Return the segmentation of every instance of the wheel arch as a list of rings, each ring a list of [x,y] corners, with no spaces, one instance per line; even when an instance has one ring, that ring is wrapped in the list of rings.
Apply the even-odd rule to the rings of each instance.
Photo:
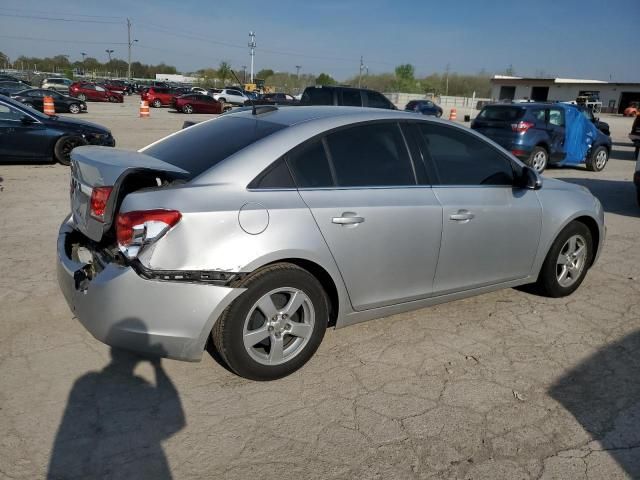
[[[251,273],[257,272],[274,264],[279,263],[291,263],[307,271],[317,279],[327,294],[329,302],[329,319],[328,326],[332,327],[336,325],[337,320],[340,310],[340,300],[336,284],[330,273],[323,267],[319,264],[311,260],[293,257],[275,260],[260,266]]]
[[[589,230],[591,234],[593,242],[593,254],[591,260],[591,266],[594,262],[597,257],[599,252],[600,240],[600,230],[597,222],[594,218],[587,215],[583,215],[573,219],[567,225],[573,222],[578,222],[584,224]]]

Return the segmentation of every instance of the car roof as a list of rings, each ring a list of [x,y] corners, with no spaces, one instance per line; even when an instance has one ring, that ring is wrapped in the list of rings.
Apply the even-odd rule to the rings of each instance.
[[[353,117],[353,121],[363,121],[383,119],[417,119],[414,114],[396,110],[392,110],[373,108],[338,106],[282,106],[278,107],[274,107],[267,112],[253,116],[250,107],[243,111],[233,112],[227,115],[234,116],[251,117],[288,126],[292,126],[298,124],[316,120],[326,119],[347,116]]]

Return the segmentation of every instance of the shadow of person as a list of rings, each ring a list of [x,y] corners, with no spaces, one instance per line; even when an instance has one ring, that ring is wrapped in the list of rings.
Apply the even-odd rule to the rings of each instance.
[[[74,479],[170,479],[172,474],[160,443],[183,428],[185,424],[184,414],[177,390],[163,369],[160,357],[144,357],[112,347],[110,363],[100,371],[87,373],[76,380],[70,393],[65,411],[53,445],[47,478],[51,480]],[[133,372],[136,367],[142,361],[150,361],[155,373],[155,386]],[[114,329],[141,332],[147,332],[142,321],[135,319],[127,319],[118,323]],[[163,352],[161,347],[152,347],[160,356]]]
[[[629,335],[597,352],[564,376],[549,390],[550,395],[572,414],[599,445],[593,449],[606,451],[624,470],[632,478],[640,478],[640,380],[638,376],[640,369],[640,330]]]

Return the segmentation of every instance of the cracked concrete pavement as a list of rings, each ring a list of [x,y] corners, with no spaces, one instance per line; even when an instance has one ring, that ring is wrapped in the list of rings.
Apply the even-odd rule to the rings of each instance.
[[[383,479],[609,479],[640,478],[640,248],[640,213],[631,182],[633,170],[632,150],[626,138],[632,120],[609,116],[615,144],[613,158],[602,174],[578,169],[551,169],[548,174],[588,186],[604,203],[608,233],[602,257],[575,294],[565,299],[547,299],[510,289],[328,332],[320,349],[307,366],[288,378],[268,383],[249,382],[228,372],[207,352],[201,363],[151,362],[114,351],[93,339],[73,318],[56,286],[55,243],[58,226],[68,210],[68,170],[60,165],[0,165],[3,189],[0,193],[0,427],[0,478],[32,479],[67,471],[81,472],[77,478],[172,478]],[[122,148],[136,149],[178,128],[186,117],[153,109],[150,121],[137,119],[135,96],[122,105],[89,105],[89,114],[80,116],[111,127]]]

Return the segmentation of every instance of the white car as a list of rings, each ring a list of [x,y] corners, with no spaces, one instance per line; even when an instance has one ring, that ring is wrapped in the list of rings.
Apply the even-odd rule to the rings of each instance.
[[[235,89],[228,89],[224,88],[220,92],[213,95],[213,98],[224,103],[239,105],[244,105],[245,101],[249,98],[239,90]]]
[[[191,92],[200,94],[205,95],[210,95],[210,92],[207,90],[201,87],[192,87],[191,90]]]

